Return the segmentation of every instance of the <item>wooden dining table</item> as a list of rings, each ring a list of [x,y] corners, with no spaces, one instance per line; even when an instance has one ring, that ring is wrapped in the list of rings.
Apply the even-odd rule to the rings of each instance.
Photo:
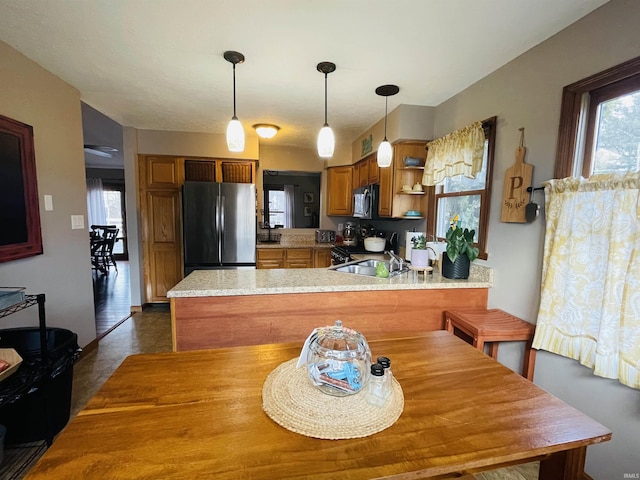
[[[610,440],[609,429],[444,330],[369,341],[373,357],[388,356],[404,395],[404,409],[398,420],[386,430],[360,439],[322,440],[295,433],[276,424],[262,409],[262,386],[269,373],[282,363],[298,356],[303,342],[129,356],[79,414],[67,426],[25,478],[30,479],[287,479],[436,479],[453,478],[511,465],[540,461],[540,480],[581,479],[587,446]]]

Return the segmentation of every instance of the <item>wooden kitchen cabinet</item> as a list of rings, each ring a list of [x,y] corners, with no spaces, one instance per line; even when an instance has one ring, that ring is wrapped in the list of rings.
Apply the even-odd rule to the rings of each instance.
[[[310,247],[308,248],[257,248],[257,269],[264,269],[287,268],[319,268],[331,266],[331,248],[315,249]]]
[[[146,301],[150,302],[167,301],[166,293],[183,278],[181,224],[180,220],[181,210],[181,196],[179,190],[147,190],[141,197],[142,237],[144,250],[144,273]]]
[[[331,266],[331,248],[318,248],[314,250],[314,268],[323,268]]]
[[[389,167],[379,168],[379,196],[378,215],[381,217],[392,217],[394,195],[393,188],[393,164]]]
[[[359,187],[363,187],[370,184],[369,179],[369,164],[368,159],[363,159],[357,163],[359,183],[358,182]]]
[[[407,141],[403,142],[399,142],[393,145],[393,193],[392,218],[408,218],[403,215],[409,210],[416,210],[422,213],[422,217],[415,218],[423,218],[427,211],[427,204],[425,192],[415,192],[405,193],[402,188],[405,184],[412,187],[417,183],[421,183],[423,175],[427,152],[425,147],[427,142],[423,141]],[[421,159],[420,165],[415,167],[406,167],[402,161],[407,156]]]
[[[328,175],[328,198],[327,215],[344,216],[351,216],[353,213],[353,194],[352,183],[354,176],[354,168],[351,166],[340,166],[336,167],[330,167],[327,169]]]
[[[379,168],[377,164],[377,153],[374,153],[357,162],[354,166],[354,176],[358,177],[354,181],[354,188],[367,186],[368,185],[379,183]]]
[[[314,262],[313,248],[287,248],[285,251],[285,268],[313,268]]]
[[[167,302],[166,293],[183,278],[183,262],[181,225],[181,187],[184,181],[184,161],[183,157],[163,156],[151,156],[139,155],[138,162],[140,183],[139,192],[141,231],[143,259],[143,271],[145,302]]]
[[[141,156],[140,167],[140,177],[141,183],[144,188],[162,189],[173,189],[178,188],[182,185],[184,176],[184,162],[182,158],[176,157],[148,156]]]
[[[269,248],[258,248],[256,253],[256,268],[261,269],[269,269],[284,268],[285,249],[279,248],[275,249]]]
[[[172,156],[146,155],[138,155],[139,183],[138,187],[144,272],[143,273],[145,298],[143,302],[167,302],[166,293],[184,277],[183,258],[181,190],[185,180],[192,181],[255,183],[255,161],[250,161],[204,158],[188,158]]]
[[[380,182],[380,168],[378,167],[377,156],[377,152],[368,157],[368,176],[369,184],[376,184]]]

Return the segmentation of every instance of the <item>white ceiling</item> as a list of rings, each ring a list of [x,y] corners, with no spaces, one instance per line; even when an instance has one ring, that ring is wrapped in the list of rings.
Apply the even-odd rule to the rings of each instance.
[[[389,99],[389,112],[400,104],[436,106],[608,1],[604,0],[165,0],[1,0],[0,5],[0,38],[79,90],[83,101],[122,125],[146,129],[224,133],[232,112],[232,65],[223,59],[224,50],[235,50],[244,54],[247,60],[236,68],[237,114],[247,130],[255,123],[276,123],[282,130],[269,144],[315,148],[315,139],[324,119],[324,76],[315,69],[319,61],[333,61],[338,67],[328,78],[328,120],[338,140],[350,142],[384,116],[384,99],[375,95],[375,87],[391,83],[400,86],[400,93]]]

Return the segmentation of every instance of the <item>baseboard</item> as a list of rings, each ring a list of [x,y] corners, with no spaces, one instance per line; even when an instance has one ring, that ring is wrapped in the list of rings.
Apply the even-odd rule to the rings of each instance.
[[[96,338],[84,347],[83,346],[82,351],[78,359],[79,361],[90,353],[98,348],[99,340]]]
[[[132,305],[130,308],[130,313],[137,313],[142,312],[143,308],[142,306],[136,305]]]

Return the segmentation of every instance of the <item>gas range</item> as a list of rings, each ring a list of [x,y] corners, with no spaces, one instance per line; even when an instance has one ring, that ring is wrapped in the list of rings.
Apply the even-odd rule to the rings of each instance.
[[[343,245],[336,245],[332,247],[331,253],[332,259],[332,264],[336,265],[348,262],[352,260],[351,255],[354,254],[358,254],[369,253],[364,247],[364,245],[349,246]]]

